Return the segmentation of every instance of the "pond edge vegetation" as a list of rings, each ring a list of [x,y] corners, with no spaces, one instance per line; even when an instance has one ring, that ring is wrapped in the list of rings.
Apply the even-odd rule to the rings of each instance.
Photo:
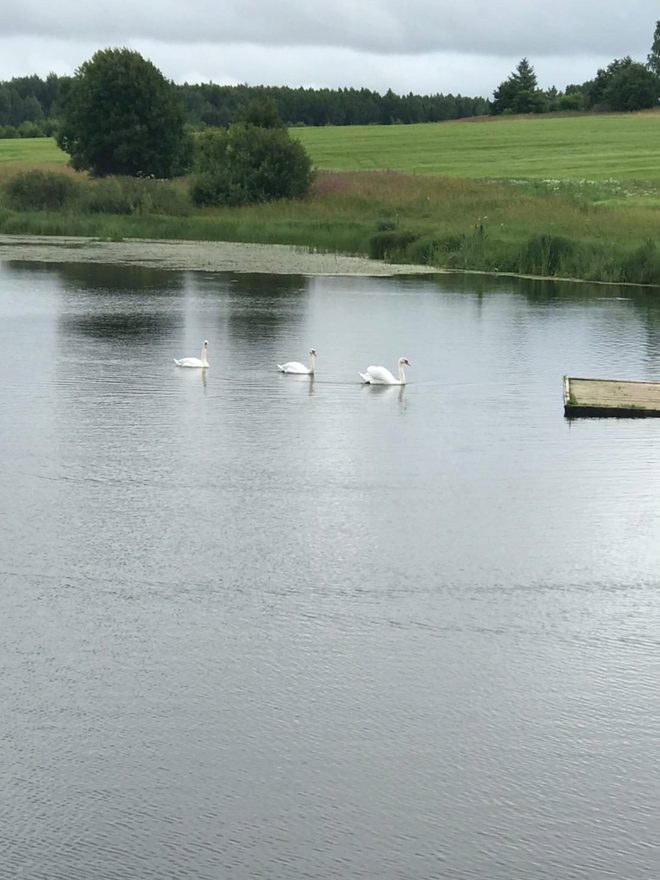
[[[32,169],[4,179],[0,199],[0,231],[4,234],[78,236],[113,241],[129,238],[243,242],[292,245],[313,251],[349,254],[394,263],[429,266],[440,270],[471,271],[612,283],[660,286],[660,255],[657,224],[650,209],[610,207],[579,200],[571,190],[558,194],[552,185],[541,191],[537,180],[525,186],[504,181],[463,180],[388,172],[316,172],[310,192],[303,198],[235,206],[196,207],[186,182],[119,177],[91,178],[78,172]]]
[[[447,123],[407,128],[416,141],[401,139],[392,127],[356,127],[352,141],[323,129],[325,170],[313,169],[314,144],[321,146],[318,128],[291,135],[271,101],[250,102],[227,128],[193,132],[187,129],[172,86],[151,63],[129,48],[98,51],[68,83],[61,100],[57,145],[69,155],[70,168],[24,167],[0,176],[0,232],[7,234],[80,236],[111,240],[149,238],[282,244],[446,270],[489,272],[625,284],[660,285],[659,223],[656,208],[660,198],[656,184],[636,181],[637,197],[626,204],[620,181],[533,180],[513,175],[518,169],[553,166],[552,138],[558,143],[559,128],[548,119],[540,136],[538,125],[510,118],[496,122]],[[590,128],[572,128],[570,169],[575,168],[575,145],[580,144],[582,167],[592,167],[604,132],[594,142]],[[654,170],[659,115],[655,114],[636,153]],[[455,177],[418,173],[430,164],[450,169],[454,161]],[[619,131],[627,145],[636,142],[629,116]],[[506,172],[508,180],[483,177],[485,159],[488,170]],[[354,165],[366,161],[372,170],[350,170],[351,154]],[[406,163],[412,156],[414,173],[406,173]],[[403,170],[384,171],[389,161]],[[472,158],[458,169],[467,151]]]

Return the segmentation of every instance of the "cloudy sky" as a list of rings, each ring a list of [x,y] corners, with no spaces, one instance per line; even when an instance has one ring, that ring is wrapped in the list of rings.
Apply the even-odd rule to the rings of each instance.
[[[542,88],[583,82],[612,60],[628,55],[643,63],[650,49],[660,10],[659,0],[427,0],[171,0],[60,0],[46,4],[41,0],[3,0],[0,40],[0,81],[23,75],[71,74],[98,49],[121,46],[136,49],[175,82],[209,82],[325,87],[365,87],[383,92],[449,93],[488,97],[524,56],[529,57]]]

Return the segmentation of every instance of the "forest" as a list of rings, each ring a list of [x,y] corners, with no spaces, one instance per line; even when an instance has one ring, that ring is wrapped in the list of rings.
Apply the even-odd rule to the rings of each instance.
[[[185,123],[196,129],[208,127],[224,127],[232,123],[243,108],[253,100],[268,100],[273,102],[282,121],[289,126],[306,126],[374,124],[410,124],[422,122],[436,122],[484,115],[489,112],[489,102],[483,98],[457,95],[398,95],[389,89],[384,95],[365,88],[322,89],[240,85],[222,86],[211,83],[187,84],[173,86],[183,106]],[[45,80],[35,75],[0,82],[0,138],[52,136],[57,130],[60,101],[71,78],[49,74]]]

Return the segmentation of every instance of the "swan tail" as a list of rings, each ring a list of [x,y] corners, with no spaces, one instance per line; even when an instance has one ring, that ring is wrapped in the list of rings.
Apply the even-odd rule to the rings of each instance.
[[[368,374],[359,373],[359,374],[362,379],[364,383],[370,383],[370,378],[368,375]]]
[[[178,366],[180,366],[180,361],[175,358],[173,358],[174,363]]]
[[[280,372],[285,372],[285,367],[282,365],[277,364],[277,367]]]

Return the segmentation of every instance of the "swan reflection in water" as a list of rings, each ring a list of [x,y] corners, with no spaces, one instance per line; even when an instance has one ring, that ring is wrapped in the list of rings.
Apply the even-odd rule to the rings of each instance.
[[[369,397],[375,396],[380,398],[381,394],[383,400],[393,398],[393,393],[391,389],[397,388],[396,398],[403,410],[408,405],[404,399],[404,393],[406,388],[406,384],[395,383],[394,385],[390,384],[376,384],[362,383],[361,388],[370,388]]]

